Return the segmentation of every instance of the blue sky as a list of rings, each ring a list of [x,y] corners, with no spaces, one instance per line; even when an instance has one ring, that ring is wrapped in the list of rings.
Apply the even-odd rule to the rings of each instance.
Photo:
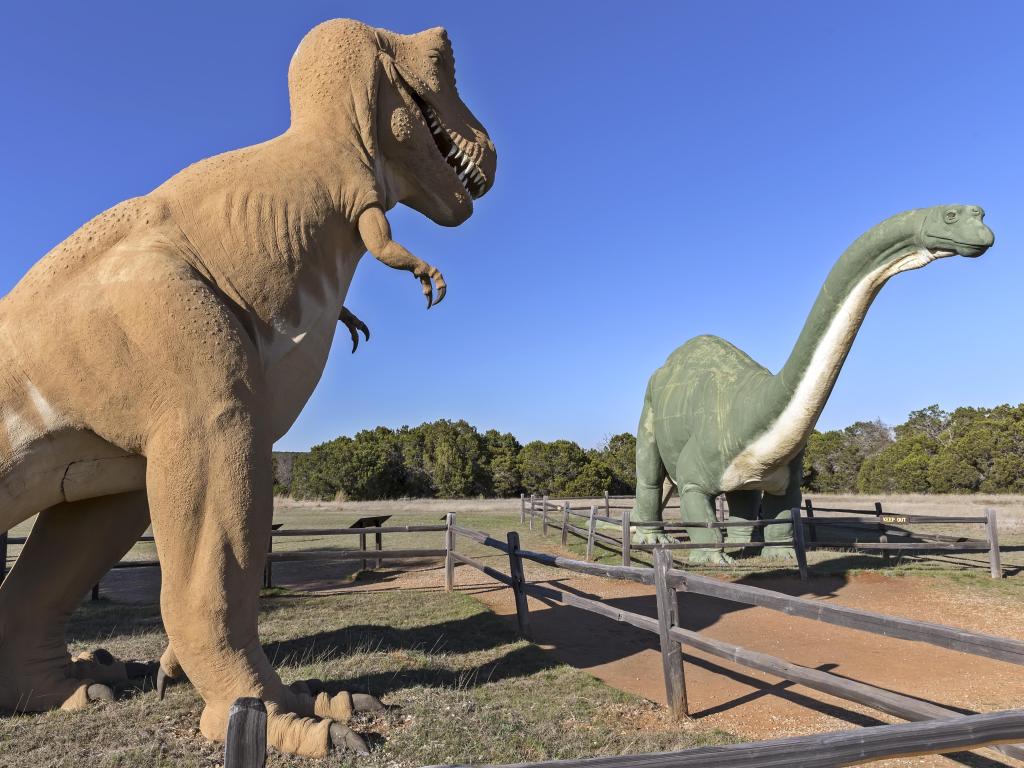
[[[279,449],[297,449],[363,428],[452,417],[513,432],[523,440],[565,437],[593,447],[607,434],[634,430],[647,378],[674,348],[701,332],[723,336],[775,371],[782,364],[832,263],[858,234],[899,210],[951,202],[981,203],[998,242],[982,260],[950,259],[894,279],[875,301],[818,427],[828,429],[875,417],[894,424],[927,403],[987,405],[1024,400],[1024,299],[1024,190],[1023,5],[1011,2],[660,2],[656,3],[186,2],[159,4],[100,1],[89,3],[17,3],[0,10],[0,81],[4,107],[0,127],[0,230],[4,235],[0,293],[6,293],[36,260],[93,215],[127,197],[143,194],[197,159],[270,138],[288,126],[285,70],[301,35],[322,19],[348,16],[403,33],[445,25],[455,46],[460,93],[492,134],[500,156],[496,185],[463,227],[444,230],[405,208],[389,214],[397,241],[442,270],[450,286],[445,302],[427,313],[415,279],[364,258],[346,302],[372,329],[372,340],[350,355],[343,328],[319,387]]]

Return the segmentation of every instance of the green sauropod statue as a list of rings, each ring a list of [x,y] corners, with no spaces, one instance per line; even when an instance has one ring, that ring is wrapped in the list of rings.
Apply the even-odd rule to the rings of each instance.
[[[889,218],[859,237],[834,264],[786,363],[778,374],[773,374],[729,342],[714,336],[697,336],[675,350],[649,380],[638,428],[636,454],[636,504],[632,519],[636,523],[660,521],[663,509],[662,486],[667,475],[678,487],[683,522],[704,525],[714,520],[714,496],[725,492],[731,515],[750,520],[783,517],[801,503],[802,455],[807,440],[829,396],[871,302],[888,279],[898,273],[920,268],[939,258],[955,255],[978,257],[994,243],[993,232],[983,223],[984,211],[976,205],[947,205],[908,211]],[[717,531],[706,527],[686,528],[690,540],[710,546],[690,551],[690,562],[730,563]],[[772,544],[791,540],[791,525],[776,524],[764,527],[765,557],[792,559],[792,548]],[[750,542],[752,527],[727,528],[724,544]],[[641,527],[633,535],[638,543],[667,542],[664,533]]]

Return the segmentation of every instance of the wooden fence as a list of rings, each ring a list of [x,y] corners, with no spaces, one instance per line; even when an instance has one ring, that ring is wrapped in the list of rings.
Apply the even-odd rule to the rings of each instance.
[[[443,547],[383,550],[383,538],[384,534],[434,532],[449,532],[448,522],[439,525],[380,526],[283,530],[280,524],[275,524],[271,534],[270,546],[264,570],[263,587],[268,588],[273,587],[273,564],[277,562],[304,561],[360,561],[362,570],[379,567],[382,561],[446,557],[447,549]],[[325,537],[330,536],[358,536],[359,549],[316,549],[275,552],[273,546],[274,538],[299,537]],[[0,535],[0,584],[6,575],[7,552],[8,544],[25,544],[26,537],[8,537],[6,532]],[[124,560],[112,566],[112,570],[136,568],[160,567],[159,559],[143,559],[139,560]],[[101,588],[97,583],[92,589],[92,600],[98,600]],[[138,542],[154,542],[154,536],[140,536]],[[368,547],[368,536],[374,536],[374,549]]]
[[[787,517],[757,520],[729,519],[723,497],[716,498],[716,521],[707,523],[657,522],[637,522],[630,520],[634,505],[622,502],[635,497],[606,496],[602,499],[551,499],[546,496],[521,494],[520,522],[533,528],[538,519],[544,536],[550,527],[560,531],[563,547],[570,534],[586,541],[586,559],[591,561],[595,547],[621,554],[623,565],[631,565],[633,550],[651,553],[655,546],[672,550],[705,549],[710,545],[687,542],[659,545],[632,544],[631,532],[639,527],[672,535],[684,535],[687,528],[707,527],[718,532],[718,547],[733,548],[762,548],[763,542],[728,542],[722,533],[733,527],[761,528],[781,524],[792,525],[792,540],[770,542],[774,546],[790,546],[794,549],[801,580],[808,577],[807,550],[834,549],[880,552],[886,565],[890,562],[890,553],[897,552],[897,564],[904,553],[927,551],[988,553],[991,578],[1002,578],[996,510],[986,509],[984,515],[956,516],[908,515],[886,513],[878,501],[871,510],[815,507],[811,499],[806,500],[804,509],[794,508]],[[975,539],[910,531],[902,526],[954,525],[976,524],[985,526],[985,539]],[[880,541],[841,540],[818,537],[826,530],[837,530],[877,536]],[[599,522],[616,527],[616,535],[598,529]],[[829,513],[828,517],[815,517],[816,513]],[[574,522],[581,519],[586,521],[585,527]],[[620,510],[619,517],[612,516],[612,510]]]
[[[529,638],[530,626],[527,596],[571,606],[649,631],[659,637],[666,697],[671,712],[680,718],[689,716],[681,648],[688,647],[774,676],[911,721],[958,719],[961,712],[860,682],[802,666],[766,654],[703,636],[679,625],[677,592],[681,590],[875,634],[926,643],[935,646],[1024,666],[1024,641],[823,603],[746,585],[738,584],[674,569],[670,549],[660,546],[653,547],[654,567],[598,564],[520,548],[517,533],[509,533],[504,542],[483,532],[458,526],[452,518],[452,546],[447,556],[451,574],[455,563],[471,566],[514,590],[519,631]],[[654,585],[658,617],[646,616],[614,607],[599,600],[524,580],[522,560],[575,572]],[[506,553],[509,560],[509,574],[455,551],[459,536]],[[1024,746],[1013,745],[997,747],[1009,756],[1024,760]],[[445,584],[453,587],[454,575]]]
[[[444,531],[445,549],[374,550],[369,557],[384,559],[443,555],[446,590],[455,588],[456,565],[470,566],[513,590],[519,633],[531,636],[528,597],[578,608],[657,634],[669,711],[679,719],[689,717],[683,650],[691,648],[912,722],[908,724],[680,752],[547,762],[535,765],[570,768],[644,766],[659,768],[670,766],[833,766],[928,753],[938,753],[990,746],[1013,758],[1024,759],[1024,717],[1024,710],[978,715],[964,713],[889,690],[792,663],[776,657],[704,636],[681,626],[677,593],[683,591],[782,612],[789,615],[885,636],[905,639],[1024,666],[1024,642],[962,629],[832,605],[675,569],[669,547],[651,547],[655,566],[604,565],[521,548],[517,531],[508,532],[503,540],[457,524],[455,514],[447,514],[443,526],[390,527],[405,532],[412,530]],[[655,588],[656,616],[647,616],[608,605],[601,600],[527,581],[522,564],[525,560],[564,570],[651,585]],[[266,714],[259,700],[239,700],[232,709],[225,752],[225,768],[258,768],[265,754]],[[460,537],[499,551],[508,558],[508,572],[457,551]],[[307,555],[344,560],[368,556],[364,550],[275,553],[275,559],[293,559]],[[314,531],[292,531],[290,535],[310,535]],[[359,529],[332,529],[353,533]]]

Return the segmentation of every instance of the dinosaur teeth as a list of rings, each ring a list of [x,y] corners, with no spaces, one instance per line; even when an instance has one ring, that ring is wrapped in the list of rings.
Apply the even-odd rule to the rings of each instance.
[[[484,174],[466,151],[459,144],[465,144],[465,140],[456,133],[446,128],[435,110],[428,104],[416,99],[418,105],[439,150],[470,197],[475,198],[480,196],[485,192],[487,183]]]

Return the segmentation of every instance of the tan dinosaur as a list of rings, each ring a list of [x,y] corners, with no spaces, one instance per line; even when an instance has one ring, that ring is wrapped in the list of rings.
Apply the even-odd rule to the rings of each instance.
[[[209,738],[223,739],[229,705],[240,696],[259,696],[269,704],[268,743],[284,751],[317,757],[334,747],[365,750],[363,740],[342,724],[355,708],[380,706],[371,697],[320,693],[318,684],[284,686],[265,655],[257,636],[258,590],[271,525],[271,445],[289,429],[321,376],[339,317],[357,342],[357,330],[369,331],[342,306],[355,267],[366,249],[387,265],[414,273],[429,301],[445,295],[441,274],[393,241],[384,212],[401,201],[445,227],[461,224],[493,182],[497,157],[486,133],[457,95],[451,46],[442,28],[407,36],[337,19],[315,27],[300,43],[288,71],[292,118],[288,131],[269,141],[211,158],[189,167],[144,197],[127,200],[89,222],[49,253],[0,302],[0,531],[40,513],[24,550],[0,590],[0,710],[77,708],[112,693],[105,683],[139,670],[100,653],[69,659],[64,636],[66,620],[90,586],[127,551],[151,520],[162,571],[161,609],[173,653],[205,701],[200,730]]]

